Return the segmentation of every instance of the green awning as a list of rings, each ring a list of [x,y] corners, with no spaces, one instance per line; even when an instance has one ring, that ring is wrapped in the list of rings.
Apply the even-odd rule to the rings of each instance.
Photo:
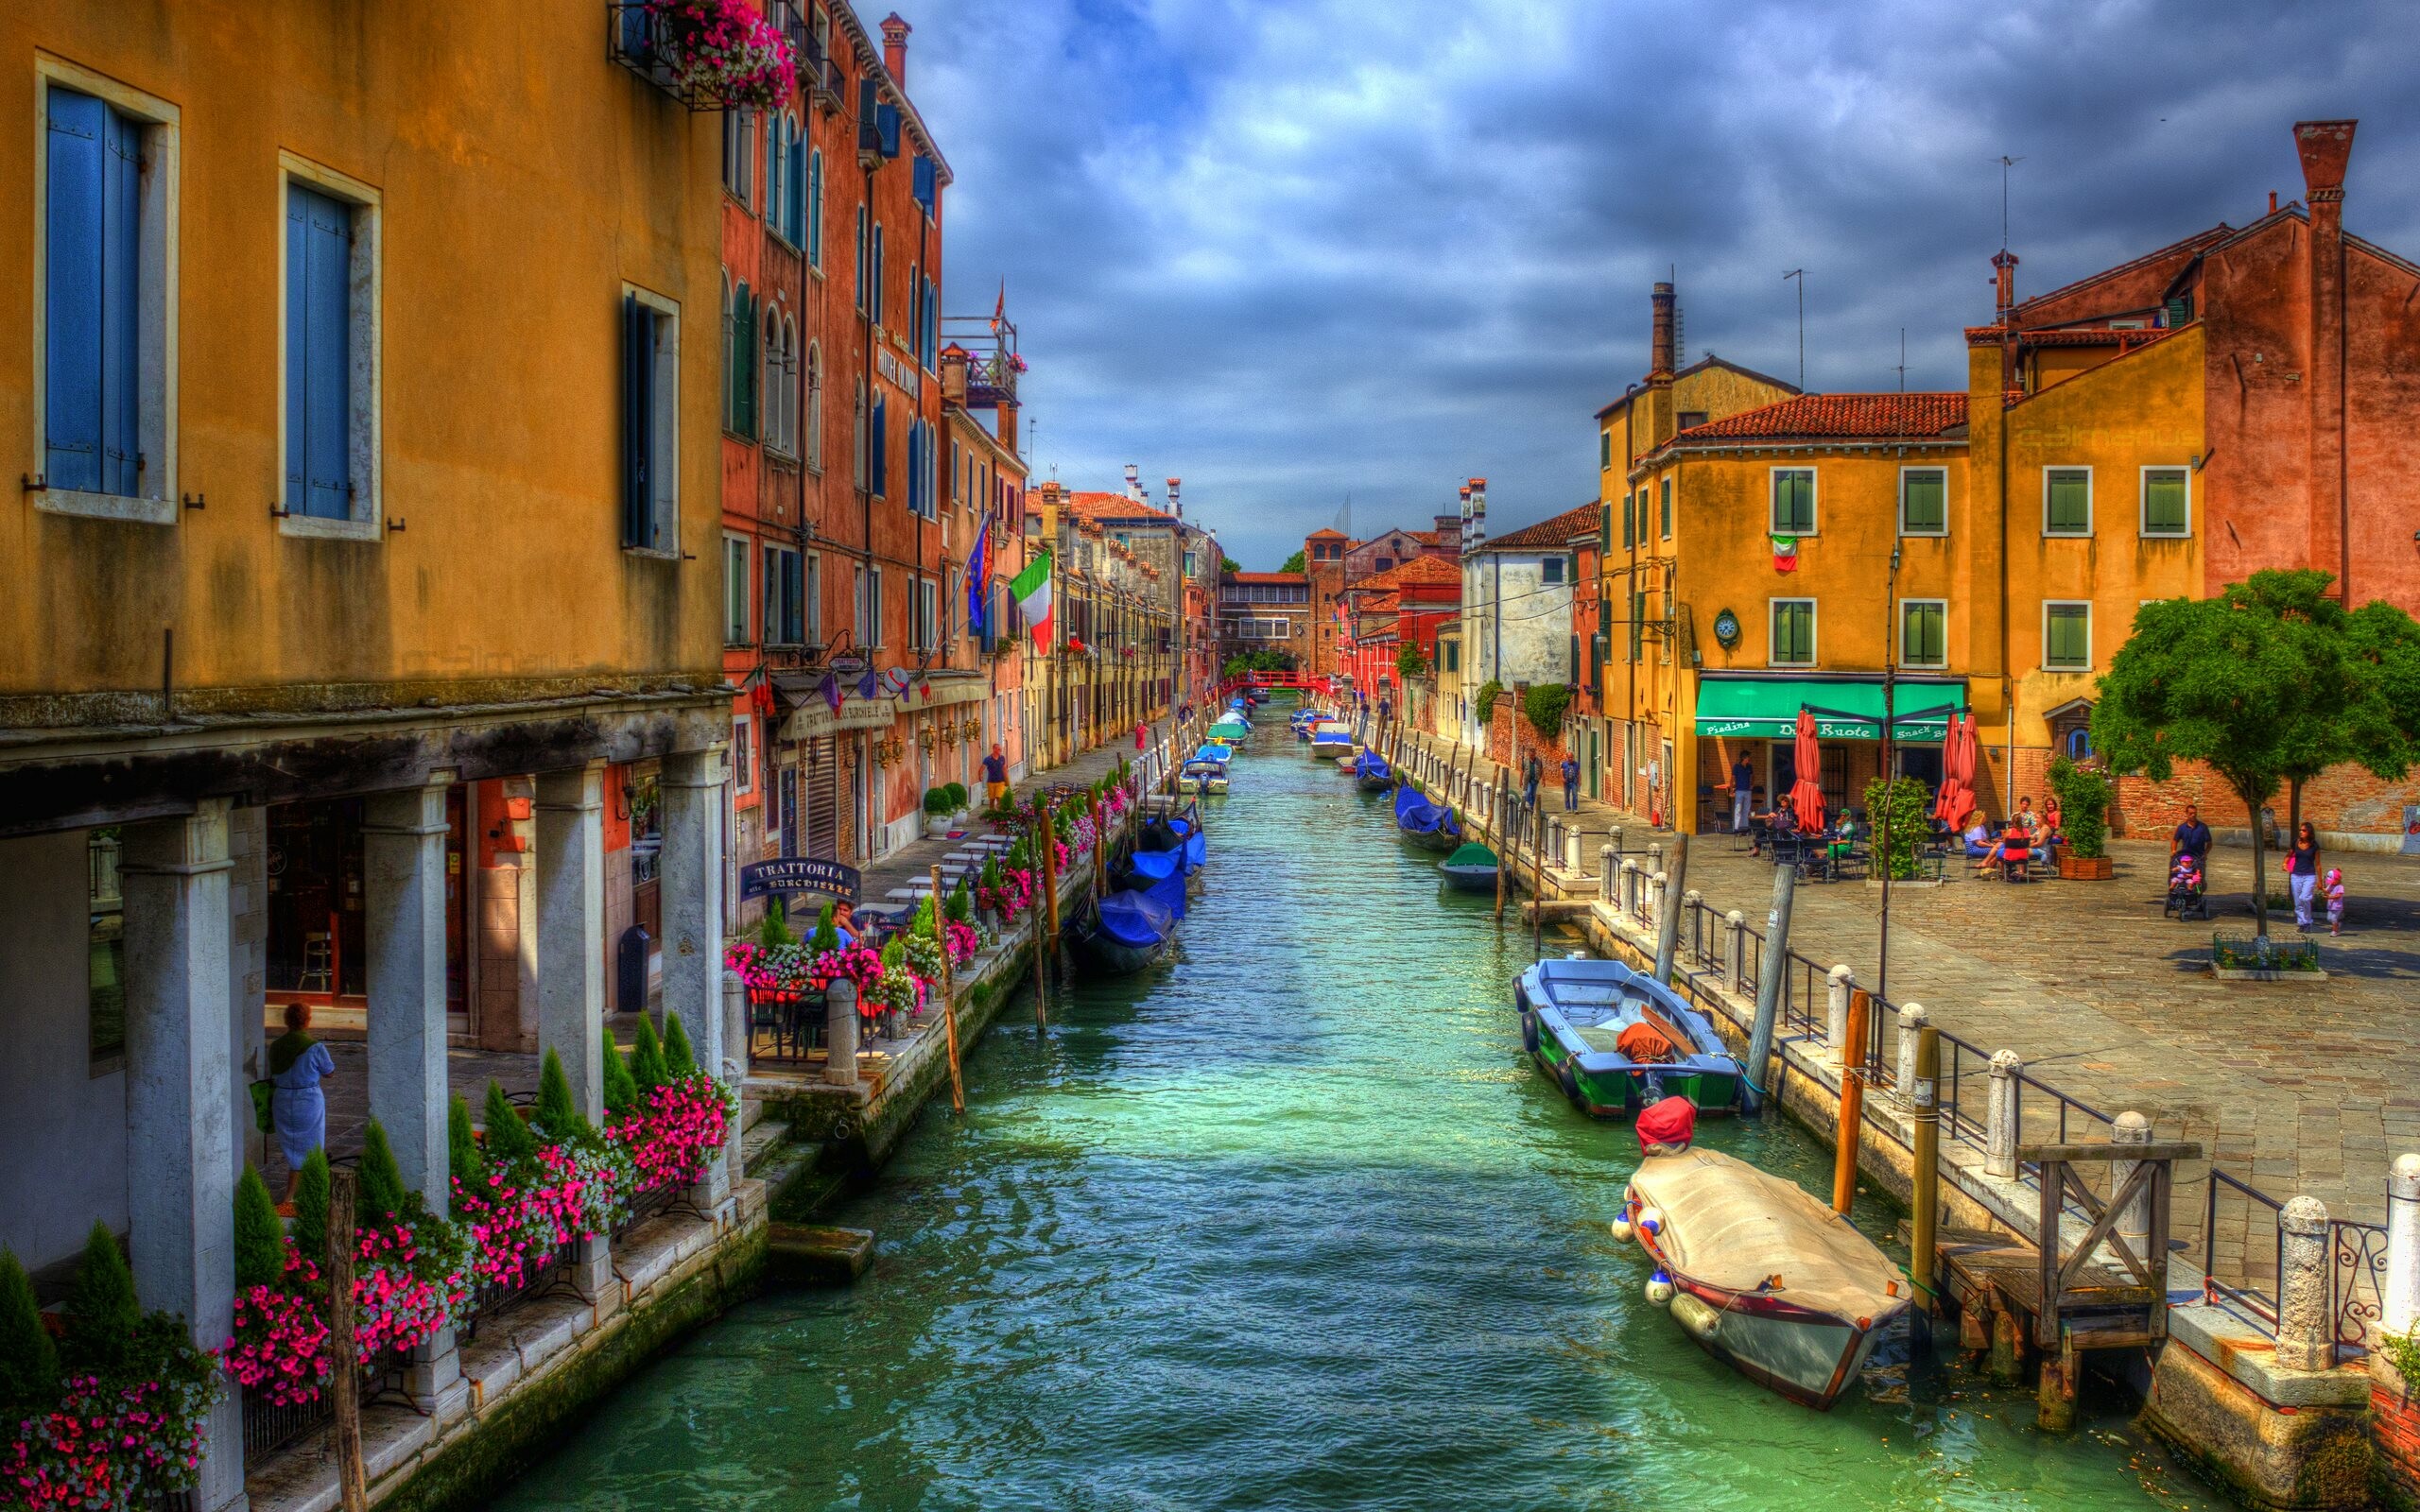
[[[1746,738],[1788,739],[1794,736],[1798,713],[1803,706],[1815,713],[1819,739],[1880,740],[1884,703],[1880,678],[1848,679],[1703,678],[1698,683],[1695,726],[1697,734]],[[1963,681],[1899,681],[1893,692],[1894,740],[1921,742],[1943,740],[1950,712],[1967,707]]]

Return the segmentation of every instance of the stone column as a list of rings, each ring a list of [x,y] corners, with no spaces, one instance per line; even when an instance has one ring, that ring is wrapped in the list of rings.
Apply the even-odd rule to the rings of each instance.
[[[744,983],[736,972],[726,970],[722,976],[723,1052],[719,1074],[736,1087],[749,1075],[752,1036]]]
[[[1637,909],[1637,891],[1638,865],[1635,860],[1626,857],[1619,863],[1617,906],[1619,914],[1634,916]]]
[[[2126,1205],[2112,1228],[2138,1260],[2150,1261],[2147,1251],[2150,1229],[2150,1202],[2148,1190]],[[2111,1141],[2118,1145],[2140,1145],[2150,1143],[2153,1132],[2149,1120],[2138,1111],[2127,1110],[2116,1115]],[[2111,1164],[2110,1191],[2113,1195],[2142,1163],[2133,1160],[2116,1160]],[[2109,1262],[2117,1264],[2115,1248],[2105,1251]]]
[[[539,1022],[542,1050],[552,1049],[561,1062],[576,1103],[592,1123],[602,1119],[602,1041],[605,995],[602,820],[604,762],[539,774],[536,782]],[[578,1241],[573,1261],[573,1280],[580,1294],[605,1310],[619,1296],[607,1238]]]
[[[1683,927],[1694,932],[1702,916],[1703,895],[1700,890],[1692,888],[1684,892],[1681,902]],[[1703,953],[1705,946],[1703,935],[1694,935],[1686,943],[1692,956],[1702,962],[1706,958]]]
[[[724,784],[724,752],[718,744],[700,751],[675,752],[665,758],[660,785],[663,806],[660,891],[664,935],[662,987],[664,1013],[679,1015],[700,1068],[719,1076],[723,1063],[723,887],[721,822]],[[730,1199],[730,1157],[738,1142],[735,1127],[724,1147],[712,1155],[691,1196],[700,1211],[713,1218]]]
[[[1657,869],[1647,880],[1647,903],[1642,912],[1642,921],[1660,927],[1668,902],[1666,895],[1668,885],[1667,873]]]
[[[1600,900],[1610,903],[1616,901],[1616,889],[1617,879],[1617,853],[1613,846],[1603,846],[1599,850],[1600,868],[1599,877],[1599,889]]]
[[[1928,1011],[1920,1005],[1911,1003],[1902,1006],[1898,1011],[1897,1069],[1895,1093],[1899,1105],[1904,1108],[1913,1110],[1916,1078],[1916,1055],[1921,1033],[1928,1022]]]
[[[234,1128],[227,1089],[235,1077],[231,1054],[229,804],[205,799],[192,816],[125,825],[119,868],[124,902],[127,1150],[131,1266],[141,1305],[182,1315],[195,1344],[216,1349],[233,1328]],[[240,1395],[230,1389],[209,1416],[195,1502],[209,1512],[246,1506]]]
[[[1744,913],[1736,909],[1725,912],[1724,924],[1727,935],[1727,958],[1730,988],[1734,993],[1744,995],[1749,991],[1746,945],[1746,920]]]
[[[2328,1248],[2329,1222],[2325,1205],[2306,1194],[2287,1202],[2278,1217],[2282,1252],[2275,1362],[2283,1368],[2313,1372],[2329,1370],[2337,1364]]]
[[[2023,1062],[2014,1050],[2003,1049],[1995,1053],[1991,1060],[1984,1169],[1987,1176],[2014,1180],[2018,1173],[2014,1151],[2018,1143],[2021,1104],[2016,1077]]]
[[[2388,1181],[2387,1228],[2387,1272],[2381,1286],[2382,1307],[2377,1329],[2387,1333],[2409,1336],[2420,1322],[2420,1154],[2406,1153],[2394,1160]]]
[[[1566,850],[1566,869],[1576,875],[1584,874],[1583,866],[1582,835],[1575,823],[1565,829]]]
[[[373,794],[367,799],[363,834],[368,1006],[369,1109],[387,1133],[406,1188],[420,1191],[432,1212],[448,1211],[446,1008],[446,888],[445,859],[447,779],[411,788]]]
[[[1847,1039],[1847,1024],[1853,976],[1852,969],[1845,964],[1837,964],[1827,972],[1826,983],[1827,1001],[1826,1045],[1836,1057],[1845,1047]]]

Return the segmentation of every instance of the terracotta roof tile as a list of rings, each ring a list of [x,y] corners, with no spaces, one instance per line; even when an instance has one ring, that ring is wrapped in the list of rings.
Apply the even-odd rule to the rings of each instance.
[[[1355,591],[1392,591],[1406,587],[1444,586],[1459,585],[1461,574],[1454,564],[1437,557],[1422,556],[1408,559],[1394,567],[1363,579],[1352,586]]]
[[[1239,572],[1227,575],[1228,580],[1242,583],[1271,584],[1305,584],[1307,580],[1305,573],[1293,572]]]
[[[1080,516],[1089,520],[1120,519],[1175,523],[1175,517],[1120,492],[1101,491],[1076,491],[1068,494],[1067,505]]]
[[[1677,433],[1668,445],[1686,446],[1693,442],[1757,438],[1936,438],[1964,425],[1968,416],[1966,392],[1935,392],[1805,395],[1742,412]]]
[[[1574,537],[1598,530],[1601,506],[1594,500],[1580,507],[1486,541],[1475,550],[1482,552],[1509,549],[1557,549],[1566,546]]]

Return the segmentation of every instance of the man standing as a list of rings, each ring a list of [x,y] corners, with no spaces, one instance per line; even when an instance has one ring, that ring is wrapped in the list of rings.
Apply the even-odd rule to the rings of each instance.
[[[1522,801],[1525,811],[1534,812],[1537,804],[1537,790],[1542,773],[1542,765],[1533,750],[1525,760]]]
[[[1567,754],[1561,765],[1561,775],[1564,788],[1564,809],[1567,813],[1576,810],[1580,777],[1580,767],[1575,758]]]
[[[1000,746],[994,743],[981,764],[985,777],[988,801],[992,808],[998,809],[1006,806],[1009,797],[1009,785],[1007,776],[1007,765]]]
[[[1750,827],[1754,776],[1754,765],[1743,749],[1732,769],[1732,810],[1734,833],[1745,833]]]
[[[2170,854],[2188,853],[2194,857],[2197,868],[2206,875],[2206,854],[2212,843],[2212,835],[2208,827],[2199,817],[2197,805],[2187,804],[2183,821],[2174,831]]]

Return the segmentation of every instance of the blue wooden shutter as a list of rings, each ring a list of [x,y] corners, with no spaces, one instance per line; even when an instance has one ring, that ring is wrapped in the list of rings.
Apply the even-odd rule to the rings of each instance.
[[[755,350],[756,301],[746,284],[741,283],[735,299],[733,357],[735,393],[734,428],[737,434],[752,438],[756,433],[757,401],[757,359]]]
[[[790,193],[786,215],[787,234],[794,245],[805,246],[805,225],[804,203],[805,192],[809,187],[807,179],[804,134],[803,129],[794,129],[789,143],[789,170]]]
[[[103,165],[102,321],[102,490],[127,497],[139,494],[141,464],[138,393],[139,230],[142,124],[109,110]]]
[[[287,294],[287,508],[315,518],[346,519],[352,514],[349,432],[350,411],[350,282],[353,216],[350,208],[300,183],[289,185]]]
[[[46,242],[45,247],[45,477],[50,487],[95,491],[101,488],[103,309],[104,143],[109,130],[107,107],[95,97],[55,88],[48,94]]]
[[[804,640],[804,557],[796,552],[786,553],[784,567],[785,640],[790,644],[802,644]]]
[[[885,159],[895,159],[900,153],[902,118],[899,109],[886,100],[878,106],[875,115],[880,152]]]
[[[653,427],[652,423],[653,352],[652,312],[639,302],[635,295],[626,294],[622,321],[623,537],[625,546],[650,547],[654,544],[651,500]]]
[[[887,402],[877,394],[872,408],[870,438],[870,471],[871,491],[877,495],[887,495]]]
[[[857,147],[862,154],[881,151],[881,136],[878,117],[884,107],[881,102],[878,83],[873,77],[860,79],[857,115],[858,129]]]
[[[920,419],[911,421],[907,438],[907,483],[908,506],[911,513],[922,514],[924,509],[923,424]]]
[[[920,151],[913,158],[913,197],[928,215],[934,211],[937,178],[934,160]]]
[[[938,370],[938,334],[939,326],[937,284],[927,278],[924,291],[925,307],[924,325],[925,334],[923,358],[924,366],[930,370]]]
[[[810,266],[820,268],[822,265],[821,253],[823,218],[823,159],[820,149],[810,150],[807,162],[806,238],[804,245]]]

